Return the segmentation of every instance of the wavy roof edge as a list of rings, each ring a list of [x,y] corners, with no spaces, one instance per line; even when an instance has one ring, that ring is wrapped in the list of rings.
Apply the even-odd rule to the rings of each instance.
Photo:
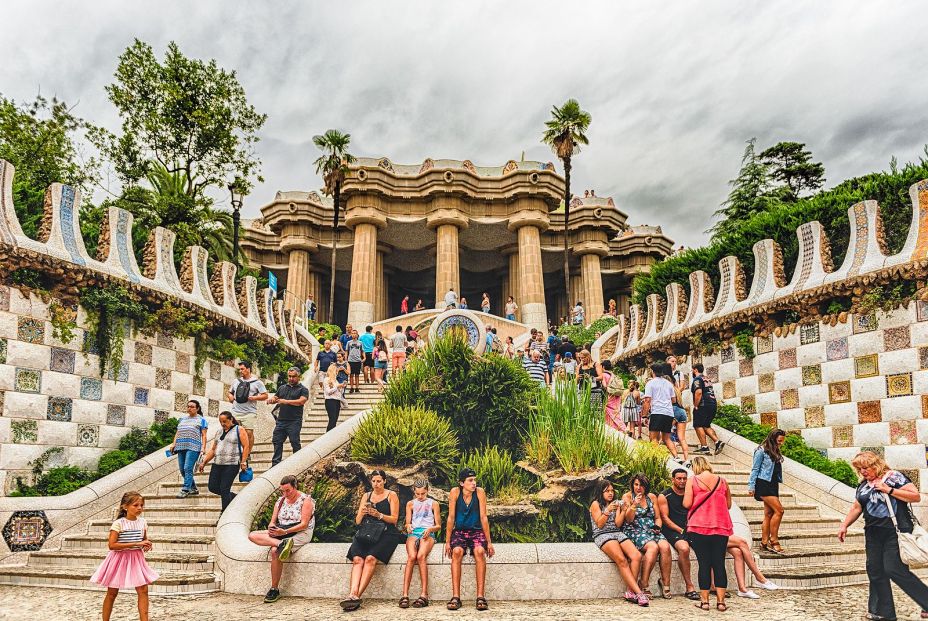
[[[489,177],[500,177],[515,171],[540,171],[547,170],[557,174],[553,162],[545,162],[530,160],[510,160],[500,166],[478,166],[469,160],[441,159],[427,158],[419,164],[396,164],[388,158],[358,157],[351,168],[381,168],[396,175],[415,176],[433,169],[445,169],[464,170],[478,176]]]

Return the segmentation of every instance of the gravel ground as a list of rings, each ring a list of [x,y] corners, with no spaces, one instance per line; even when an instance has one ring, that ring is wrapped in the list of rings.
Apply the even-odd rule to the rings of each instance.
[[[490,602],[491,610],[482,614],[474,610],[472,600],[465,600],[465,607],[455,613],[444,609],[446,598],[435,600],[429,608],[400,610],[394,601],[368,601],[359,611],[350,614],[340,611],[336,600],[284,598],[272,605],[263,604],[261,598],[221,593],[199,596],[151,598],[150,620],[229,621],[251,619],[266,621],[328,620],[334,618],[383,621],[447,619],[546,620],[662,620],[684,621],[711,618],[729,618],[733,621],[829,621],[863,619],[867,594],[865,585],[812,591],[790,591],[764,592],[760,600],[729,598],[730,610],[723,615],[714,610],[704,612],[695,608],[692,602],[681,597],[653,601],[650,608],[640,608],[621,602],[601,600],[565,601]],[[4,621],[82,621],[99,619],[102,593],[90,591],[26,587],[0,586],[0,618]],[[135,595],[121,594],[117,600],[112,621],[137,619]],[[918,608],[898,590],[896,598],[899,619],[917,618]]]

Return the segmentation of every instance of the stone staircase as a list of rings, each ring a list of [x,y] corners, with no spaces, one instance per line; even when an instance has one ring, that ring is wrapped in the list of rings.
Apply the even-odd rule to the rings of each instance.
[[[194,476],[201,495],[177,499],[182,483],[181,475],[177,472],[141,490],[146,500],[144,515],[149,527],[149,536],[154,549],[145,556],[147,561],[161,576],[151,587],[150,593],[156,595],[178,595],[219,591],[222,583],[214,570],[214,533],[221,511],[221,500],[207,491],[208,472]],[[106,555],[109,529],[115,516],[115,509],[89,519],[86,532],[64,536],[60,548],[29,553],[26,565],[0,566],[0,584],[42,586],[65,588],[98,589],[88,581],[93,572]],[[312,406],[307,406],[301,437],[303,447],[325,433],[328,420],[319,388]],[[347,395],[347,406],[341,409],[339,423],[374,405],[382,396],[374,386],[361,384],[361,393]],[[251,458],[251,464],[256,474],[270,469],[273,446],[269,440],[256,442]],[[284,460],[290,455],[289,442],[284,442]],[[245,484],[236,482],[232,491],[239,491]]]
[[[728,480],[733,500],[742,510],[751,527],[759,567],[765,576],[782,587],[792,589],[811,589],[868,583],[865,567],[864,540],[862,520],[854,524],[848,532],[845,543],[838,542],[837,531],[845,516],[816,501],[798,489],[780,484],[780,499],[785,511],[780,528],[779,540],[784,550],[783,555],[760,550],[761,527],[763,519],[763,504],[747,494],[751,457],[726,445],[721,455],[708,457],[715,472]],[[690,452],[697,447],[695,433],[689,431]]]

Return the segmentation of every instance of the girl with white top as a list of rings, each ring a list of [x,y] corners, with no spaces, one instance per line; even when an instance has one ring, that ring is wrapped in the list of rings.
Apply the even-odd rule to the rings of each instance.
[[[399,602],[399,608],[408,608],[410,604],[408,595],[414,567],[418,564],[421,586],[421,596],[411,604],[415,609],[429,606],[428,589],[427,562],[428,556],[435,543],[437,533],[440,529],[440,508],[438,502],[428,497],[428,481],[415,481],[414,486],[414,498],[407,503],[405,524],[407,532],[406,547],[408,557],[404,575],[403,594]]]
[[[337,370],[335,365],[331,365],[326,373],[326,377],[323,381],[323,390],[325,403],[325,407],[328,417],[327,432],[335,428],[338,423],[341,408],[345,401],[345,397],[343,391],[345,384],[340,384],[337,380]]]

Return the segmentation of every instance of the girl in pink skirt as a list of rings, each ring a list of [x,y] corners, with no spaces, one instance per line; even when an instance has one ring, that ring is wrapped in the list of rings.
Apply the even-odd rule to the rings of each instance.
[[[149,567],[145,560],[144,553],[151,550],[152,545],[147,536],[147,525],[145,519],[140,516],[144,508],[144,498],[137,492],[131,491],[124,494],[120,502],[118,515],[110,530],[108,543],[109,553],[90,579],[94,583],[107,587],[107,593],[104,600],[102,613],[103,621],[109,621],[115,600],[120,589],[135,588],[138,595],[138,608],[141,621],[148,621],[148,585],[158,579],[158,574]]]

